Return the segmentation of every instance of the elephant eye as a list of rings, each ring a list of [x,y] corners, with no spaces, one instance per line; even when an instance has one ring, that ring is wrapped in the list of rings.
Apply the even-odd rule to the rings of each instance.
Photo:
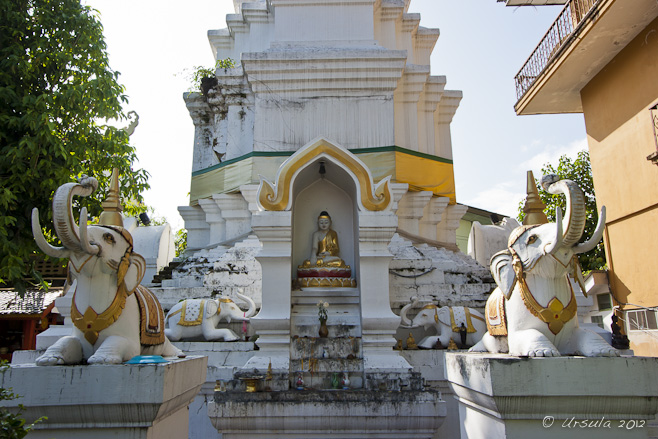
[[[103,236],[104,241],[109,244],[113,245],[117,242],[116,241],[112,234],[108,233],[104,233]]]
[[[527,244],[531,244],[537,241],[537,236],[535,235],[530,235],[528,239]]]

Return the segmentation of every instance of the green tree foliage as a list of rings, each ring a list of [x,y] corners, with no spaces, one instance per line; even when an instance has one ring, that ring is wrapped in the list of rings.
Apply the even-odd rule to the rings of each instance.
[[[211,78],[215,76],[215,71],[218,69],[228,69],[236,66],[235,60],[229,58],[217,60],[214,69],[201,66],[195,66],[190,70],[186,69],[182,72],[186,74],[185,80],[186,78],[191,84],[188,91],[193,92],[197,92],[201,90],[201,83],[204,78]]]
[[[551,163],[546,163],[542,168],[542,175],[555,174],[562,179],[568,179],[573,181],[584,191],[586,208],[586,221],[585,228],[581,242],[583,242],[591,237],[598,222],[598,214],[588,150],[579,151],[574,161],[565,155],[560,157],[556,169]],[[606,268],[606,262],[603,241],[592,251],[578,255],[581,267],[585,272],[593,270]],[[564,195],[552,195],[542,189],[537,178],[536,183],[539,189],[539,194],[542,201],[546,206],[545,212],[550,222],[554,222],[556,207],[560,207],[564,214],[566,207],[566,199]],[[518,219],[522,222],[524,215],[522,209],[524,201],[519,204],[519,214]]]
[[[0,0],[2,15],[0,22],[0,284],[13,284],[19,291],[25,288],[24,278],[31,272],[30,256],[37,251],[31,232],[30,217],[32,208],[38,206],[47,237],[52,223],[50,203],[55,188],[84,174],[96,177],[102,185],[94,197],[76,201],[81,205],[86,205],[92,217],[99,215],[111,168],[119,167],[123,197],[141,201],[140,192],[148,188],[146,171],[130,169],[137,157],[124,130],[103,124],[105,120],[113,119],[124,122],[126,118],[122,105],[128,102],[123,87],[117,82],[119,73],[110,69],[101,24],[95,11],[75,0]]]
[[[184,253],[187,248],[187,230],[183,228],[176,231],[175,236],[175,253],[176,257],[181,257]]]

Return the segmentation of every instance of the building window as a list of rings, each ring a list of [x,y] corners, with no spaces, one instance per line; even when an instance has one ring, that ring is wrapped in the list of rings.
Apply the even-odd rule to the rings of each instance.
[[[597,297],[598,310],[601,311],[607,310],[611,310],[612,306],[611,295],[607,293],[603,294],[598,294]]]
[[[591,316],[591,323],[597,324],[597,325],[603,329],[604,329],[603,316],[597,315],[593,316]]]
[[[656,316],[656,311],[652,310],[634,310],[630,311],[627,311],[627,315],[629,327],[631,331],[648,330],[654,330],[658,329],[658,326]]]

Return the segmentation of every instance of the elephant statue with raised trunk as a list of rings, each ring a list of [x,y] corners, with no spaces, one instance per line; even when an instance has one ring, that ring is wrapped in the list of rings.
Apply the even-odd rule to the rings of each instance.
[[[598,225],[591,238],[583,243],[578,243],[584,231],[586,215],[584,193],[572,180],[560,180],[554,174],[542,177],[541,185],[550,194],[565,194],[567,199],[566,214],[563,222],[560,208],[556,210],[556,223],[522,226],[515,229],[510,236],[507,249],[494,255],[491,260],[491,271],[498,286],[487,301],[486,316],[488,331],[479,343],[470,350],[477,352],[508,353],[515,356],[538,357],[568,355],[597,356],[616,356],[620,353],[613,348],[598,334],[579,327],[577,315],[577,303],[569,275],[573,276],[585,294],[584,283],[576,255],[593,249],[601,239],[605,223],[605,207],[601,208]]]
[[[165,331],[167,337],[173,341],[194,339],[202,337],[207,341],[221,340],[226,341],[235,341],[240,338],[231,330],[227,328],[217,328],[218,324],[223,320],[229,323],[233,321],[248,321],[255,314],[256,308],[254,301],[247,296],[237,293],[237,296],[249,304],[248,310],[243,312],[230,298],[222,296],[216,299],[186,299],[173,306],[167,315],[166,319],[168,327]]]
[[[164,333],[164,314],[159,302],[151,292],[140,285],[145,269],[145,259],[133,251],[132,235],[122,227],[118,194],[118,173],[115,169],[109,198],[113,198],[116,206],[112,224],[87,225],[87,210],[83,207],[80,214],[79,226],[75,224],[71,207],[73,195],[88,196],[98,188],[98,180],[84,176],[79,183],[68,183],[58,187],[53,199],[53,214],[55,231],[62,243],[62,247],[51,246],[44,238],[39,220],[39,211],[35,208],[32,212],[32,229],[37,243],[43,252],[52,257],[69,259],[67,289],[72,291],[71,317],[74,325],[71,335],[61,338],[36,360],[37,365],[77,364],[86,359],[88,364],[102,363],[121,363],[141,354],[171,356],[180,355],[180,351],[167,340]]]
[[[458,345],[466,347],[472,346],[480,340],[487,330],[484,316],[478,311],[472,308],[459,306],[451,307],[439,307],[434,304],[425,305],[411,321],[407,316],[408,310],[416,305],[418,301],[417,297],[412,297],[412,302],[404,306],[401,311],[402,328],[412,328],[423,327],[426,331],[431,327],[435,328],[437,335],[424,337],[417,345],[420,349],[434,349],[438,341],[441,347],[446,348],[451,339]]]

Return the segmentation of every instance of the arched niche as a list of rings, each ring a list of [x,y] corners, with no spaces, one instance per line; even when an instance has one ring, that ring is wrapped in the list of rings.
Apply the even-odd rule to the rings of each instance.
[[[324,158],[318,158],[302,170],[293,183],[292,230],[293,239],[292,258],[292,277],[296,279],[296,269],[304,260],[309,259],[312,249],[312,235],[317,229],[317,218],[321,211],[327,211],[332,219],[332,227],[338,234],[340,250],[340,256],[352,269],[353,277],[358,273],[358,210],[356,200],[357,190],[353,180],[347,172],[341,167]],[[323,177],[319,172],[320,168],[320,161],[324,163],[325,173]]]

